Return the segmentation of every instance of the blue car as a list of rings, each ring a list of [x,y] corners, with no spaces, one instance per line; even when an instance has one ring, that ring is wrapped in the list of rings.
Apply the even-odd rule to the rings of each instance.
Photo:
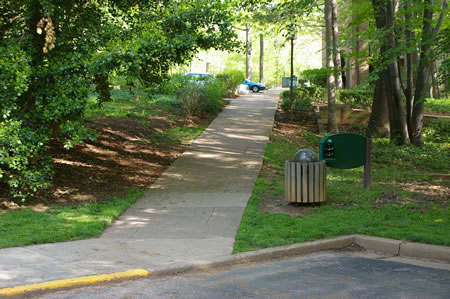
[[[265,88],[264,84],[256,82],[251,81],[247,79],[246,79],[241,83],[246,85],[250,88],[249,89],[256,93],[257,92],[261,91],[259,90],[264,90]]]

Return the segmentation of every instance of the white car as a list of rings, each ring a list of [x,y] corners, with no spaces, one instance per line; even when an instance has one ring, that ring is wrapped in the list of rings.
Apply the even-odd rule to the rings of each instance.
[[[189,82],[190,82],[204,86],[208,81],[215,80],[215,78],[213,74],[207,73],[187,72],[189,73],[183,73],[182,76],[188,78]]]

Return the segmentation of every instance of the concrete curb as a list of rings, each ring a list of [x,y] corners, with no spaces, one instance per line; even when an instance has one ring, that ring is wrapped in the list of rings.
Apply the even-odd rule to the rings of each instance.
[[[147,276],[149,273],[149,271],[142,269],[135,269],[122,272],[117,272],[109,274],[94,275],[61,280],[52,281],[41,283],[32,284],[7,288],[0,289],[0,296],[15,296],[20,295],[31,292],[39,291],[43,291],[53,289],[57,289],[77,286],[94,284],[102,282],[123,279],[127,279]]]
[[[189,264],[176,264],[169,267],[164,267],[152,269],[151,273],[151,277],[160,277],[180,274],[193,271],[209,270],[222,268],[240,264],[268,261],[275,259],[303,255],[311,253],[329,250],[339,250],[354,244],[361,246],[366,250],[395,256],[406,257],[428,260],[446,263],[450,263],[450,247],[408,242],[384,238],[366,236],[362,235],[351,235],[336,238],[270,248],[227,256],[218,257]],[[12,288],[0,289],[0,295],[7,296],[19,295],[30,292],[100,283],[107,281],[117,280],[148,276],[151,272],[141,269],[127,271],[108,274],[88,276],[70,279],[13,287]]]
[[[398,240],[354,234],[352,235],[329,239],[270,248],[228,256],[220,257],[202,261],[197,263],[172,265],[170,268],[152,269],[152,277],[157,277],[180,274],[192,271],[209,270],[241,264],[268,261],[275,259],[296,256],[311,253],[329,250],[339,250],[355,243],[368,251],[385,254],[393,256],[414,258],[445,263],[450,263],[450,247],[407,242]]]

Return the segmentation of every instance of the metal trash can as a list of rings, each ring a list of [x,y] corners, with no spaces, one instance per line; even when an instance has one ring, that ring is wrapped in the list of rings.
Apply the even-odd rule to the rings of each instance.
[[[310,162],[285,161],[285,197],[288,202],[307,203],[317,203],[324,202],[326,199],[325,195],[326,189],[326,161]]]

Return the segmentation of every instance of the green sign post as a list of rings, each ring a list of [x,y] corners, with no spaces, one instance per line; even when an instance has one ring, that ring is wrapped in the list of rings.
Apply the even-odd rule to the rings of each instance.
[[[371,177],[370,173],[371,163],[371,139],[363,136],[355,134],[343,133],[345,134],[337,134],[325,137],[320,141],[319,156],[320,160],[324,160],[329,167],[344,169],[356,168],[364,165],[364,187],[368,189],[370,188],[370,183]]]

